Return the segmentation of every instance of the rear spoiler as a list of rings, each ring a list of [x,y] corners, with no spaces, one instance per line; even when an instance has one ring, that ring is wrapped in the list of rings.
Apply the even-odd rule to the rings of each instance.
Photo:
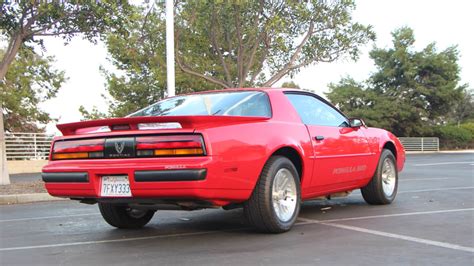
[[[227,124],[250,122],[255,122],[268,120],[271,118],[265,117],[255,117],[233,116],[149,116],[145,117],[134,117],[114,118],[77,122],[72,123],[58,124],[57,127],[64,136],[82,134],[79,129],[88,129],[93,130],[102,127],[108,127],[112,131],[114,126],[123,126],[121,130],[126,127],[130,130],[138,130],[138,124],[147,123],[164,123],[175,122],[180,124],[182,128],[186,128],[190,129],[200,127],[212,125],[217,126]]]

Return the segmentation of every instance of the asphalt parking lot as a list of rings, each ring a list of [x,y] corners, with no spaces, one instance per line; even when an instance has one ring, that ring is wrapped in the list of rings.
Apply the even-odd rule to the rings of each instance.
[[[395,202],[388,206],[370,206],[365,203],[358,191],[346,198],[323,201],[305,202],[297,224],[289,233],[276,235],[260,234],[255,232],[244,223],[241,210],[224,211],[219,209],[189,212],[173,211],[159,211],[148,226],[141,230],[115,230],[102,220],[96,205],[85,205],[70,201],[0,206],[0,265],[94,265],[108,264],[123,265],[143,265],[190,264],[194,265],[227,264],[282,264],[377,265],[423,264],[436,265],[474,265],[474,153],[456,153],[452,154],[417,154],[408,156],[405,170],[400,176],[399,193]]]

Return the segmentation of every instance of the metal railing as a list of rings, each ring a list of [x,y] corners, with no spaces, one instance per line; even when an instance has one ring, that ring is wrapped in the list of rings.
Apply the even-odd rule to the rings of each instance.
[[[49,155],[51,142],[53,138],[53,135],[51,135],[40,133],[7,133],[5,137],[6,150],[6,154],[7,160],[42,160],[47,159]]]
[[[54,136],[41,133],[7,133],[5,138],[6,144],[6,152],[7,160],[29,160],[33,159],[38,160],[47,159],[49,155],[51,142]],[[435,137],[399,137],[400,140],[404,146],[406,151],[439,151],[439,138]]]
[[[429,151],[439,151],[439,138],[435,137],[400,137],[399,139],[403,145],[406,151],[422,151],[420,152]]]

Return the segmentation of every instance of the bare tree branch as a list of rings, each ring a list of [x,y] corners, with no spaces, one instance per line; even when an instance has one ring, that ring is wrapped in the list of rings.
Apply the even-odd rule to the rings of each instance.
[[[242,87],[243,79],[243,58],[244,56],[243,47],[241,27],[240,20],[240,13],[236,6],[234,8],[236,9],[234,13],[234,17],[235,21],[237,38],[238,42],[237,57],[237,68],[238,72],[237,83],[237,87]]]
[[[287,75],[294,65],[295,62],[298,58],[300,54],[302,49],[310,37],[312,36],[314,28],[314,21],[311,21],[308,30],[303,39],[298,46],[297,46],[295,51],[291,57],[288,63],[272,77],[263,84],[263,86],[271,86],[276,82],[286,75]]]
[[[251,78],[250,83],[250,84],[254,84],[256,78],[263,68],[264,64],[265,61],[269,51],[271,43],[270,38],[269,36],[266,36],[265,40],[264,38],[264,43],[265,49],[263,50],[259,60],[257,69],[254,72]]]
[[[255,38],[253,44],[247,64],[245,64],[242,75],[245,82],[249,71],[253,66],[254,60],[259,46],[260,46],[262,39],[264,39],[266,34],[265,30],[262,30],[259,34],[258,31],[255,35]],[[260,3],[259,12],[258,10],[256,17],[255,15],[254,28],[257,29],[259,24],[260,18],[260,16],[263,16],[263,12],[264,0],[262,0],[258,3]]]
[[[227,84],[220,80],[197,72],[193,70],[189,67],[184,64],[180,58],[180,56],[178,52],[179,43],[179,39],[180,33],[179,29],[176,29],[175,36],[175,56],[176,62],[179,68],[184,72],[204,79],[212,83],[222,86],[223,88],[227,88],[229,87]]]
[[[216,51],[217,52],[224,70],[226,79],[228,86],[231,86],[232,82],[232,79],[223,54],[222,53],[219,45],[216,39],[215,25],[218,23],[215,8],[213,8],[212,12],[212,16],[210,34],[212,44],[214,51]]]

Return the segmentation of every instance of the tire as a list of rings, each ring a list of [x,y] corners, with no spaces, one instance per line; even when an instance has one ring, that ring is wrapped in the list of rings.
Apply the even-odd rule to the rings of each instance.
[[[261,232],[272,233],[280,233],[289,231],[294,224],[299,214],[301,201],[300,180],[298,173],[294,165],[288,158],[281,156],[273,156],[268,160],[263,169],[257,183],[249,200],[244,203],[244,213],[249,223]]]
[[[396,161],[395,157],[391,151],[383,148],[378,164],[375,174],[370,181],[365,187],[361,188],[362,195],[364,199],[368,204],[377,205],[381,205],[388,204],[392,203],[396,196],[398,188],[398,171],[396,165]]]
[[[148,210],[140,210],[132,209],[125,205],[120,205],[108,203],[99,203],[99,209],[102,216],[106,222],[112,226],[123,229],[135,229],[140,228],[146,225],[152,218],[154,214],[154,211]]]

